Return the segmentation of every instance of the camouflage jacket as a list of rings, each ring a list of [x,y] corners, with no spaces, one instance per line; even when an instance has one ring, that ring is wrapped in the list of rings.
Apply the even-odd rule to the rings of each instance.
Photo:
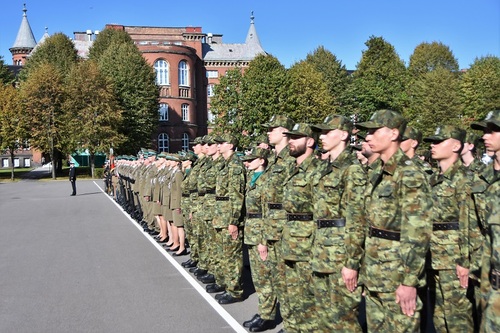
[[[314,272],[329,273],[338,272],[344,266],[355,270],[359,269],[363,252],[365,224],[366,224],[363,213],[364,199],[367,180],[367,176],[357,158],[350,150],[346,149],[322,172],[321,177],[313,185],[314,219],[318,225],[316,229],[312,250],[311,267]],[[343,227],[321,227],[327,220],[345,220]]]
[[[368,227],[366,231],[365,250],[360,276],[360,282],[366,285],[370,291],[387,292],[393,292],[402,284],[408,286],[418,286],[424,275],[425,269],[425,259],[432,230],[431,201],[431,192],[424,173],[399,149],[385,164],[379,163],[371,173],[366,193],[365,212]],[[400,240],[392,240],[370,236],[371,227],[400,234]]]
[[[263,205],[262,200],[263,182],[261,181],[263,173],[253,173],[249,173],[245,194],[245,201],[246,215],[244,229],[244,243],[250,245],[266,244],[266,240],[264,236],[264,220],[262,217],[262,211]],[[261,217],[256,217],[251,214],[261,214]]]
[[[483,247],[481,278],[481,290],[484,294],[488,294],[490,291],[490,272],[493,270],[500,271],[500,171],[494,171],[494,162],[485,167],[480,177],[489,185],[484,193],[485,197],[485,206],[486,212],[482,215],[486,218],[484,222],[487,229],[485,240]]]
[[[293,169],[285,182],[283,207],[287,214],[287,220],[283,228],[282,241],[282,250],[284,259],[294,261],[309,261],[311,257],[311,250],[316,224],[313,218],[314,205],[313,204],[313,184],[317,182],[327,164],[326,162],[318,159],[311,155],[306,158],[301,164]],[[310,214],[310,218],[301,218],[300,215]]]
[[[199,188],[201,175],[201,170],[206,167],[204,166],[210,159],[204,156],[195,162],[188,177],[189,178],[188,185],[190,192],[189,201],[190,207],[190,211],[194,213],[202,206],[202,197],[199,197],[198,192],[202,188]]]
[[[228,159],[224,161],[217,175],[216,181],[215,214],[213,218],[213,226],[216,228],[225,228],[230,224],[239,226],[243,220],[243,210],[245,190],[245,183],[246,173],[244,165],[235,152]]]
[[[198,187],[199,195],[203,196],[202,202],[203,206],[202,210],[200,211],[202,219],[206,221],[212,221],[214,217],[215,211],[215,196],[217,176],[220,170],[224,164],[224,159],[221,155],[215,160],[211,159],[210,163],[207,162],[204,169],[200,173],[200,177],[202,181]]]
[[[269,204],[274,204],[283,205],[283,189],[284,183],[291,169],[295,164],[295,159],[289,155],[289,148],[287,146],[281,150],[279,154],[269,158],[267,167],[264,173],[259,179],[263,186],[262,195],[262,206],[263,217],[265,221],[264,234],[265,239],[272,241],[280,240],[283,227],[286,221],[286,216],[285,212],[282,208],[278,209],[269,209]]]
[[[431,237],[430,250],[430,262],[428,263],[432,269],[448,269],[455,270],[456,264],[469,269],[471,256],[473,252],[473,248],[470,243],[470,234],[478,235],[478,229],[474,207],[471,194],[471,183],[467,171],[459,159],[454,164],[447,169],[442,175],[437,172],[430,177],[430,184],[432,189],[433,213],[433,222],[434,230]],[[452,222],[458,223],[458,230],[437,230],[437,225]]]

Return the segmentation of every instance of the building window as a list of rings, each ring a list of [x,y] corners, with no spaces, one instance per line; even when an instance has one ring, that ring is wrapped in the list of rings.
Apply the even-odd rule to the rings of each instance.
[[[158,137],[158,148],[160,152],[169,152],[169,138],[168,134],[164,133],[160,133]]]
[[[215,117],[211,111],[209,109],[207,112],[207,121],[209,124],[213,124],[214,120],[215,122]]]
[[[183,133],[182,142],[182,150],[187,151],[189,150],[189,143],[190,139],[188,134],[187,133]]]
[[[158,85],[168,85],[169,83],[169,72],[168,63],[164,60],[158,60],[154,63],[154,67],[156,75],[156,81]]]
[[[208,84],[207,89],[207,96],[210,97],[214,96],[214,84]]]
[[[209,70],[206,72],[207,78],[218,78],[218,71],[214,70]]]
[[[188,122],[189,120],[189,105],[187,104],[182,104],[181,108],[182,114],[182,121]]]
[[[169,108],[168,104],[164,103],[160,103],[159,108],[159,120],[162,121],[168,121],[168,118]]]
[[[186,61],[183,60],[179,62],[178,72],[179,80],[179,86],[189,86],[189,80],[188,82],[189,72],[188,65]]]

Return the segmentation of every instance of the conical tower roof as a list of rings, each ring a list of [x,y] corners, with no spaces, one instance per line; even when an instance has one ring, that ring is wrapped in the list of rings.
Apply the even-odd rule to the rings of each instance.
[[[256,52],[257,53],[264,52],[264,51],[260,43],[259,37],[258,37],[254,22],[254,17],[253,12],[252,10],[250,20],[251,18],[250,26],[247,35],[245,43],[246,44],[252,47]]]
[[[15,49],[19,49],[34,48],[36,45],[36,41],[33,33],[27,18],[27,12],[26,5],[24,4],[22,21],[18,32],[17,37],[11,50]]]

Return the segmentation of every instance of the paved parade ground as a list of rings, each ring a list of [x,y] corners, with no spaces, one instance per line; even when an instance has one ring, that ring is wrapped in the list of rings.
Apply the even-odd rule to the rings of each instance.
[[[107,195],[101,189],[103,181],[77,180],[77,196],[70,196],[71,186],[68,180],[23,180],[16,182],[0,183],[0,332],[170,332],[204,332],[208,333],[247,332],[240,324],[257,312],[257,301],[255,293],[250,289],[246,291],[247,298],[244,302],[221,306],[213,298],[213,294],[205,293],[205,287],[179,264],[190,257],[173,257],[160,246]],[[281,329],[280,325],[275,329],[267,332],[275,332]],[[252,283],[244,282],[247,287]]]

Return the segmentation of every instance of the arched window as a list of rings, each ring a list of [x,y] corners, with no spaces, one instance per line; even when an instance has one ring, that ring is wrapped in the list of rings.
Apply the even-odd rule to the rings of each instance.
[[[157,60],[154,64],[154,67],[156,75],[156,81],[158,85],[168,85],[169,83],[169,68],[168,63],[164,60],[159,59],[161,60]]]
[[[162,121],[168,121],[169,115],[169,108],[168,104],[164,103],[160,103],[159,106],[159,120]]]
[[[189,150],[189,143],[190,139],[188,134],[187,133],[183,133],[182,142],[182,150],[187,151]]]
[[[158,148],[160,152],[169,152],[169,138],[168,134],[164,133],[160,133],[158,136]]]
[[[189,105],[187,104],[183,104],[181,105],[182,117],[182,121],[188,122],[189,120]]]
[[[178,71],[179,82],[179,86],[189,86],[189,79],[188,81],[189,75],[189,71],[187,62],[184,60],[183,60],[179,62]]]

